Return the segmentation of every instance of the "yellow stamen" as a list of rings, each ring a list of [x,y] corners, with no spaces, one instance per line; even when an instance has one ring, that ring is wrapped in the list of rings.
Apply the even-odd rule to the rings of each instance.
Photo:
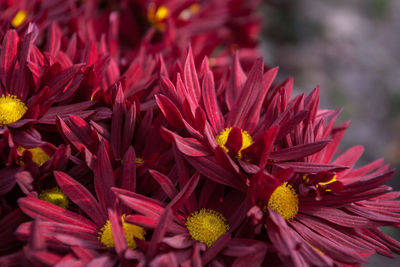
[[[321,182],[317,184],[321,185],[325,185],[330,184],[337,181],[336,178],[338,176],[334,175],[331,180],[330,180],[326,182]]]
[[[160,31],[164,31],[165,29],[165,23],[161,21],[166,19],[170,14],[170,12],[168,8],[162,5],[157,8],[155,3],[151,2],[153,3],[149,3],[147,16],[150,23]]]
[[[39,167],[41,166],[50,159],[50,155],[49,155],[45,152],[39,147],[34,148],[30,149],[26,149],[20,146],[18,146],[17,149],[21,154],[21,156],[24,152],[26,150],[30,151],[30,152],[32,155],[32,161]],[[23,165],[23,162],[21,162],[21,165]]]
[[[222,214],[213,210],[207,209],[202,209],[199,211],[193,212],[187,219],[186,226],[192,238],[207,245],[207,247],[212,246],[215,241],[223,234],[229,230],[229,226],[226,222],[226,220]]]
[[[3,94],[0,98],[0,126],[10,124],[15,122],[21,119],[26,112],[27,110],[27,106],[19,99],[14,95],[9,95],[5,96]]]
[[[135,238],[137,238],[143,240],[145,239],[145,234],[146,234],[145,230],[141,227],[133,224],[127,223],[124,221],[125,215],[122,215],[121,218],[122,221],[125,238],[128,246],[129,247],[133,250],[137,248],[137,245],[134,239]],[[111,224],[109,220],[106,221],[106,222],[99,232],[99,236],[98,238],[105,247],[110,248],[115,246],[114,239],[112,235]]]
[[[136,157],[136,163],[139,164],[144,164],[144,159],[139,157]]]
[[[27,12],[24,10],[19,10],[12,20],[11,23],[11,25],[15,28],[16,28],[22,25],[26,19],[27,15]]]
[[[39,199],[43,200],[63,208],[65,209],[68,207],[69,203],[67,196],[63,193],[60,188],[56,187],[53,187],[53,188],[46,190],[42,191],[39,196]]]
[[[229,150],[225,145],[228,139],[229,133],[231,132],[232,128],[233,127],[230,127],[225,129],[216,137],[216,141],[228,154]],[[251,137],[248,133],[247,131],[241,130],[242,136],[242,145],[238,153],[237,158],[241,159],[242,157],[241,151],[246,148],[253,144],[253,141]]]
[[[298,205],[299,203],[298,196],[294,189],[290,185],[285,182],[285,183],[277,187],[272,194],[268,202],[268,208],[274,210],[280,214],[285,220],[292,219],[297,215],[298,211]]]

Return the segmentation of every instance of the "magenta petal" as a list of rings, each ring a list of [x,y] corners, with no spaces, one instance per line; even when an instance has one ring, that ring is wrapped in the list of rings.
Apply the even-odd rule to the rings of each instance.
[[[109,191],[115,185],[114,176],[109,156],[104,142],[102,141],[99,147],[98,158],[94,172],[94,182],[96,193],[104,215],[107,211],[107,208],[111,208],[113,205],[115,200],[115,196]]]
[[[83,186],[74,179],[62,172],[56,171],[55,170],[54,175],[58,184],[62,190],[68,197],[70,199],[77,205],[98,225],[102,225],[107,220],[103,213],[99,204],[89,191]]]
[[[44,116],[39,119],[39,123],[48,124],[55,124],[56,122],[56,117],[58,116],[63,119],[67,118],[67,116],[74,114],[75,114],[79,111],[82,111],[88,109],[94,105],[95,105],[95,101],[86,101],[84,102],[77,103],[75,104],[71,104],[63,106],[59,106],[51,107],[44,115]],[[94,111],[90,111],[91,113]]]
[[[276,166],[283,168],[293,168],[294,172],[305,173],[314,173],[328,171],[334,171],[338,172],[347,169],[347,167],[345,166],[326,164],[315,163],[303,162],[283,162],[281,163],[277,163]]]
[[[152,229],[154,229],[157,225],[158,220],[157,218],[140,215],[132,215],[125,217],[125,221],[129,223],[141,226],[145,228]]]
[[[149,267],[177,267],[179,266],[176,258],[175,253],[171,252],[167,253],[166,253],[158,255],[153,259],[151,259],[151,261],[149,265]],[[182,265],[181,265],[182,267],[184,266]]]
[[[250,262],[251,262],[252,265],[257,266],[262,266],[264,260],[265,254],[267,250],[267,246],[261,243],[259,243],[251,246],[251,248],[255,251],[250,254],[251,255],[247,255],[240,257],[238,257],[234,262],[232,266],[235,267],[248,267]]]
[[[212,158],[204,157],[186,157],[186,158],[194,168],[202,174],[212,180],[218,183],[225,185],[230,186],[240,191],[245,191],[246,187],[242,180],[238,175],[231,171],[229,171],[223,168],[218,164]]]
[[[127,151],[124,156],[122,163],[122,175],[121,188],[134,192],[136,191],[136,157],[134,148],[130,145]]]
[[[238,155],[238,153],[242,146],[242,142],[243,140],[241,131],[242,130],[237,127],[232,127],[230,132],[229,133],[228,138],[225,144],[225,146],[228,150],[229,155],[233,157]]]
[[[363,217],[351,215],[341,210],[334,208],[320,206],[318,207],[304,207],[304,209],[300,209],[301,213],[314,216],[328,221],[341,226],[353,228],[368,228],[375,227],[377,224]]]
[[[166,97],[162,95],[156,95],[155,97],[158,105],[164,116],[171,125],[176,128],[184,128],[184,125],[182,116],[180,112],[177,108],[174,103]]]
[[[58,222],[80,226],[85,228],[92,229],[96,228],[96,225],[89,220],[73,212],[69,211],[57,206],[41,200],[31,197],[25,197],[18,200],[19,205],[22,211],[28,215],[33,218],[37,217],[43,220],[48,221]]]
[[[252,114],[250,113],[254,105],[259,101],[264,101],[258,98],[260,93],[263,89],[262,86],[262,82],[264,63],[262,59],[257,59],[249,73],[248,78],[235,102],[234,107],[229,114],[227,121],[227,126],[236,126],[244,130],[252,130],[255,125],[254,121],[258,119],[259,114]],[[257,117],[255,120],[255,115]],[[249,129],[246,127],[250,127]]]
[[[208,119],[213,127],[217,132],[222,132],[224,125],[224,119],[221,111],[218,104],[216,95],[213,75],[211,71],[206,72],[204,77],[202,86],[203,90],[202,96],[205,109]]]
[[[209,261],[216,257],[221,250],[230,242],[231,238],[230,233],[225,233],[218,238],[212,246],[205,251],[202,257],[202,264],[206,265]]]
[[[300,159],[304,157],[315,153],[323,149],[330,141],[320,141],[312,143],[299,145],[283,149],[277,151],[271,152],[270,157],[271,160],[281,161],[292,160]]]
[[[129,146],[132,144],[135,128],[137,111],[136,106],[136,102],[134,102],[129,109],[125,117],[123,132],[122,145],[122,151],[123,155],[127,151]]]
[[[190,98],[192,98],[194,103],[198,103],[199,99],[200,99],[201,93],[200,84],[198,80],[198,77],[195,66],[191,47],[189,46],[188,54],[186,60],[184,67],[184,78],[185,86],[188,92]]]
[[[243,86],[245,83],[247,78],[240,64],[239,57],[239,53],[238,50],[235,54],[233,62],[232,61],[231,73],[229,77],[229,83],[226,89],[225,93],[226,103],[229,110],[232,110],[232,107],[237,98],[241,91]]]
[[[154,170],[149,170],[149,172],[153,177],[160,185],[161,187],[169,198],[172,199],[178,194],[178,192],[174,186],[171,180],[165,175],[161,173]]]
[[[170,131],[163,127],[161,127],[160,131],[163,137],[167,140],[175,143],[179,151],[188,156],[197,157],[206,156],[211,154],[211,150],[210,152],[205,146],[195,139],[191,138],[184,138],[180,136],[175,133]]]
[[[143,196],[139,194],[122,189],[116,188],[110,188],[122,202],[129,207],[134,210],[147,216],[152,217],[159,218],[165,209],[161,203],[151,198]]]
[[[146,258],[150,259],[154,257],[156,254],[157,249],[164,236],[166,232],[168,227],[172,221],[173,219],[173,215],[172,211],[168,206],[164,211],[164,212],[159,219],[157,226],[154,231],[152,238],[150,242],[149,248],[147,252]]]
[[[190,179],[183,188],[168,205],[168,207],[172,207],[172,210],[175,211],[179,209],[186,201],[188,199],[195,189],[198,183],[200,178],[200,174],[196,172]]]
[[[179,234],[171,237],[164,237],[162,241],[164,243],[173,248],[179,249],[183,249],[191,247],[193,244],[193,240],[191,236],[187,233],[183,234]]]
[[[118,83],[118,87],[116,95],[114,101],[112,116],[111,123],[111,132],[110,145],[115,159],[118,160],[121,158],[121,139],[124,134],[122,131],[123,123],[123,118],[126,113],[125,98],[123,94],[121,85],[122,84]]]
[[[345,246],[341,243],[330,240],[325,238],[318,234],[314,232],[304,225],[296,221],[291,221],[290,223],[294,228],[308,243],[322,251],[326,255],[338,260],[341,262],[349,264],[357,264],[364,263],[365,259],[360,256],[354,249]]]
[[[128,247],[125,237],[124,231],[120,216],[114,211],[112,209],[108,209],[108,213],[111,226],[112,236],[114,241],[115,247],[115,249],[118,255],[122,255],[124,252]]]
[[[29,245],[30,249],[35,250],[40,250],[45,249],[45,241],[42,234],[42,230],[40,227],[40,223],[39,219],[34,219],[31,224]]]
[[[10,82],[13,72],[13,68],[16,66],[18,48],[19,38],[17,32],[14,30],[9,30],[5,35],[3,41],[0,54],[0,63],[1,69],[0,74],[0,78],[4,86],[8,89],[10,94],[16,94],[19,98],[20,92],[15,92]]]
[[[73,78],[80,70],[82,68],[82,64],[78,64],[80,65],[75,65],[62,71],[59,73],[48,82],[48,86],[51,90],[52,94],[52,96],[55,96],[63,92],[63,91],[67,86]]]
[[[32,257],[36,258],[37,261],[39,261],[47,266],[56,266],[56,265],[62,258],[62,256],[46,251],[34,251],[36,252],[32,252]]]

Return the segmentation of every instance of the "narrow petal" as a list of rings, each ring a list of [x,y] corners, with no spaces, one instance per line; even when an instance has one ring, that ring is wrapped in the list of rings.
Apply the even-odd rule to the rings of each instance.
[[[69,211],[57,206],[41,200],[31,197],[25,197],[18,200],[19,205],[22,211],[28,215],[33,218],[37,217],[43,220],[48,221],[58,222],[80,226],[84,228],[91,229],[95,229],[97,226],[89,220],[73,212]]]
[[[114,176],[109,156],[104,141],[99,145],[98,158],[94,172],[94,184],[97,196],[104,215],[107,211],[107,208],[111,208],[115,200],[115,196],[110,192],[110,188],[114,187],[115,183],[114,180]]]
[[[55,171],[54,175],[58,184],[62,190],[68,197],[70,199],[77,205],[98,225],[102,225],[106,220],[106,218],[102,212],[101,208],[99,204],[90,192],[83,186],[74,179],[65,173],[57,171]]]

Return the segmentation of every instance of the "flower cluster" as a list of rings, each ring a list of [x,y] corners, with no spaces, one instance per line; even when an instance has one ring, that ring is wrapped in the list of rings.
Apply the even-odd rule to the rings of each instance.
[[[400,253],[400,243],[381,232],[380,226],[400,227],[400,194],[384,184],[393,176],[393,170],[380,159],[364,166],[356,165],[363,152],[361,145],[342,152],[337,149],[349,123],[335,124],[341,111],[319,109],[319,87],[307,95],[292,96],[293,78],[277,85],[275,78],[279,69],[266,67],[257,46],[261,18],[255,13],[260,4],[258,0],[169,0],[161,1],[129,0],[109,1],[9,0],[0,2],[0,266],[7,266],[229,266],[360,266],[375,252],[390,257]]]

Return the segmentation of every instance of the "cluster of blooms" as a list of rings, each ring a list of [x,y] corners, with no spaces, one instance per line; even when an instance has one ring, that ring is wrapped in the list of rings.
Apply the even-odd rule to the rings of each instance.
[[[357,145],[340,154],[337,149],[349,123],[334,125],[340,111],[319,109],[319,88],[307,95],[291,96],[294,81],[290,78],[281,84],[274,83],[278,68],[267,69],[259,55],[256,39],[260,29],[260,19],[256,13],[260,3],[256,0],[154,0],[84,1],[64,0],[0,0],[0,266],[334,266],[338,265],[357,266],[366,262],[367,257],[377,253],[390,257],[400,253],[400,243],[381,232],[380,226],[400,226],[400,193],[383,184],[394,175],[381,159],[361,167],[354,168],[364,149]]]

